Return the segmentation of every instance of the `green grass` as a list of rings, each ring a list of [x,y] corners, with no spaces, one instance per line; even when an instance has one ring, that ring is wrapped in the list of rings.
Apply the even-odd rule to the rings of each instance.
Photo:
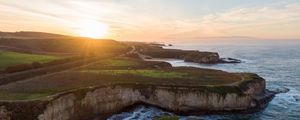
[[[35,62],[42,62],[40,63],[48,62],[52,60],[55,60],[61,58],[59,57],[53,56],[41,55],[29,54],[13,52],[0,52],[0,69],[3,68],[14,65],[21,64],[29,64]]]
[[[140,62],[140,61],[129,59],[131,58],[109,58],[111,59],[106,59],[100,60],[96,63],[98,64],[94,64],[86,66],[79,68],[82,70],[95,70],[112,69],[127,69],[133,67],[137,67],[143,65]]]
[[[43,88],[35,89],[30,89],[33,87],[31,86],[27,86],[30,87],[32,87],[30,88],[26,89],[22,88],[14,90],[6,90],[1,89],[0,92],[0,100],[27,100],[40,99],[38,100],[44,99],[48,96],[53,95],[53,94],[69,90],[71,90],[71,88],[65,87],[61,87],[53,89],[41,89]]]
[[[194,69],[190,70],[172,70],[150,69],[139,69],[135,70],[127,69],[117,69],[107,70],[103,70],[98,70],[70,71],[62,72],[57,74],[41,77],[32,79],[31,81],[27,81],[20,83],[13,83],[6,85],[0,87],[0,100],[23,100],[42,99],[50,95],[64,91],[77,89],[80,88],[85,88],[91,86],[97,86],[115,84],[133,85],[129,88],[137,88],[144,87],[148,85],[154,85],[185,86],[194,88],[196,86],[198,91],[218,93],[222,94],[231,93],[241,93],[239,86],[224,85],[235,81],[230,81],[223,83],[225,80],[211,79],[207,80],[204,75],[200,73],[192,73],[198,71]],[[217,72],[214,76],[218,76]]]
[[[176,72],[165,71],[159,70],[85,70],[80,72],[87,72],[100,74],[116,76],[121,75],[129,75],[127,74],[133,75],[145,77],[158,78],[164,79],[179,78],[183,78],[188,76],[188,73]]]
[[[51,93],[47,93],[31,92],[16,92],[4,91],[0,91],[1,100],[27,100],[36,99],[43,98],[47,96],[51,95]]]
[[[128,67],[132,66],[136,66],[139,64],[135,61],[134,61],[127,59],[107,59],[109,60],[104,60],[100,63],[104,63],[106,65],[113,66]]]

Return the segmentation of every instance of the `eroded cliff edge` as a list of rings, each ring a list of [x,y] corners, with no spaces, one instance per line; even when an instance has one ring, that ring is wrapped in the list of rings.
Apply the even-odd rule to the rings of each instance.
[[[139,83],[135,84],[124,83],[101,85],[103,86],[84,88],[65,92],[54,95],[42,100],[16,101],[13,102],[9,101],[0,101],[0,115],[1,120],[31,120],[35,119],[40,120],[74,120],[89,119],[94,116],[101,116],[104,118],[114,113],[118,112],[127,107],[139,103],[152,105],[180,114],[201,114],[236,113],[251,113],[256,112],[264,108],[267,104],[274,96],[274,94],[265,89],[265,80],[255,74],[242,74],[244,80],[232,84],[235,85],[221,86],[183,86],[148,84],[143,84]]]

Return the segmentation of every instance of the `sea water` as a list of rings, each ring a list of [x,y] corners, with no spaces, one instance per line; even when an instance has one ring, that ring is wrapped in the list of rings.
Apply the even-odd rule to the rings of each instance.
[[[267,88],[271,90],[284,90],[288,89],[290,90],[286,93],[277,94],[275,98],[270,102],[266,109],[258,113],[253,114],[231,115],[212,115],[190,116],[180,116],[180,120],[221,120],[226,119],[263,120],[300,120],[300,43],[296,41],[288,41],[274,42],[271,41],[267,42],[259,42],[239,44],[218,44],[214,43],[210,44],[205,44],[201,43],[195,44],[176,44],[170,48],[186,49],[218,52],[221,57],[230,57],[239,59],[243,61],[242,63],[234,64],[214,64],[206,65],[208,64],[187,63],[182,60],[170,59],[162,59],[170,63],[175,67],[182,66],[187,66],[218,69],[231,72],[251,72],[256,73],[266,79],[267,83]],[[173,114],[154,107],[146,106],[138,106],[132,110],[110,116],[109,120],[118,120],[122,119],[127,120],[150,120],[158,116],[165,115],[173,115]]]

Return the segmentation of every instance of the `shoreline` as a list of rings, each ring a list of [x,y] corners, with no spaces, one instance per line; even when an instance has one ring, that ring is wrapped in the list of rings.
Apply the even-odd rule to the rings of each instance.
[[[133,83],[128,82],[123,85],[118,85],[118,80],[115,84],[101,85],[101,84],[94,87],[87,87],[83,89],[77,89],[61,93],[48,97],[50,99],[43,101],[38,100],[30,101],[29,99],[30,104],[22,103],[22,105],[30,108],[34,106],[38,106],[38,109],[33,109],[36,113],[29,113],[32,115],[27,117],[41,120],[54,119],[83,119],[92,117],[99,114],[108,115],[108,114],[112,115],[122,111],[128,107],[139,104],[155,106],[180,115],[227,114],[234,114],[238,113],[243,114],[254,113],[263,110],[273,98],[276,93],[270,92],[265,87],[266,81],[262,78],[255,74],[249,73],[231,73],[219,70],[195,68],[191,67],[183,67],[179,68],[169,67],[169,64],[161,64],[167,62],[158,62],[147,67],[147,69],[172,71],[179,70],[178,72],[189,72],[203,76],[194,76],[195,78],[191,79],[183,78],[179,78],[176,84],[165,82],[165,85],[161,82],[150,84],[157,79],[155,78],[151,78],[150,83],[141,84],[146,81],[133,81]],[[201,61],[205,61],[211,65],[210,59],[214,61],[219,60],[215,53],[178,50],[172,51],[175,57],[179,57],[175,53],[182,53],[182,55],[187,55],[191,52],[197,54]],[[14,106],[19,104],[18,101],[12,102],[14,101],[2,101],[1,106],[7,106],[8,108],[1,108],[0,111],[6,111],[3,115],[12,115],[14,119],[20,117],[17,115],[28,114],[27,111],[21,111],[15,110]],[[134,49],[129,53],[138,54],[144,50]],[[221,81],[204,85],[206,80],[211,81],[215,79]],[[138,65],[134,64],[127,69],[139,70]],[[188,83],[182,86],[184,80],[194,80],[195,83]],[[238,80],[231,83],[222,81],[223,80]],[[127,59],[132,62],[138,59]],[[143,65],[147,63],[147,60],[142,62]],[[95,73],[86,72],[87,75]],[[113,69],[121,69],[117,67],[113,67]],[[170,52],[169,49],[163,52]],[[174,83],[175,78],[171,79]],[[164,56],[169,54],[160,54]]]

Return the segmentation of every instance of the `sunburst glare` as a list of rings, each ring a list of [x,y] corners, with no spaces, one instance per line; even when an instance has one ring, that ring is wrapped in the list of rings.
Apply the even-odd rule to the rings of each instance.
[[[84,37],[97,38],[101,38],[105,37],[108,33],[109,26],[107,24],[93,20],[85,20],[78,22],[76,25],[76,33],[81,36]]]

